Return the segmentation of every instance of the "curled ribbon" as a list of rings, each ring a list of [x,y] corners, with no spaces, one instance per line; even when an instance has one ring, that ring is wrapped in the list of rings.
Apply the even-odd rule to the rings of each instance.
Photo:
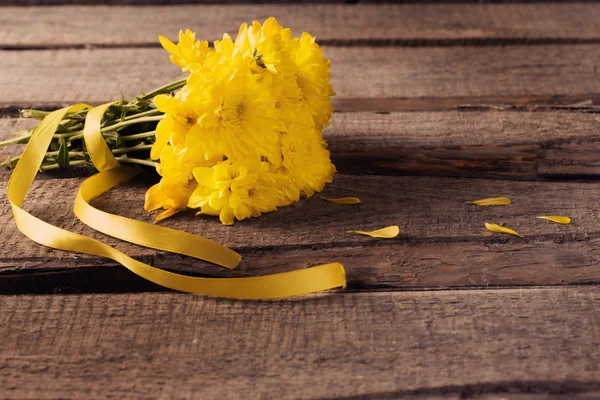
[[[31,239],[48,247],[104,257],[114,260],[145,279],[170,289],[204,295],[240,299],[262,299],[279,298],[311,293],[346,286],[344,267],[339,263],[326,264],[300,270],[263,276],[236,278],[198,278],[165,271],[138,261],[100,241],[56,227],[37,218],[22,209],[22,205],[58,126],[68,112],[78,112],[91,107],[85,104],[78,104],[49,113],[35,130],[8,182],[7,193],[18,229]],[[146,247],[178,253],[205,260],[229,268],[235,268],[241,259],[240,255],[228,248],[210,240],[195,235],[110,214],[92,207],[89,201],[137,174],[137,170],[119,165],[101,135],[100,126],[104,112],[114,103],[108,103],[89,110],[85,121],[84,138],[91,159],[99,173],[83,181],[76,198],[74,210],[78,218],[92,228],[111,236]]]

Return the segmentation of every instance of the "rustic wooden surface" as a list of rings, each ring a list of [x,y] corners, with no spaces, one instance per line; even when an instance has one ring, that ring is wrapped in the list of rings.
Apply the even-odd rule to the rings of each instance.
[[[33,124],[16,118],[20,108],[52,108],[80,101],[96,104],[147,90],[180,76],[156,42],[159,33],[175,39],[178,30],[190,27],[210,41],[226,31],[236,33],[239,22],[273,15],[296,30],[306,30],[317,36],[331,60],[336,112],[325,135],[340,173],[322,195],[361,197],[360,206],[336,206],[315,197],[232,228],[184,213],[162,225],[201,234],[237,249],[245,258],[237,271],[228,271],[185,257],[145,249],[103,236],[78,222],[70,208],[85,171],[40,176],[26,201],[26,209],[50,223],[97,238],[155,266],[196,276],[250,276],[290,270],[333,261],[345,264],[349,289],[295,299],[264,302],[227,301],[167,292],[110,261],[44,248],[24,238],[15,227],[6,197],[0,199],[0,398],[122,398],[485,399],[600,398],[599,298],[600,272],[600,115],[600,2],[547,2],[488,4],[462,2],[389,4],[254,4],[250,1],[227,1],[209,5],[185,4],[139,7],[154,1],[128,0],[109,7],[95,0],[0,0],[0,141]],[[146,221],[153,219],[140,208],[152,178],[136,180],[94,201],[103,210]],[[384,241],[348,234],[348,229],[373,229],[397,223],[403,231],[397,239]],[[509,207],[483,208],[464,204],[467,200],[506,195],[515,201]],[[483,222],[502,223],[524,234],[525,239],[488,233]],[[534,218],[547,214],[570,215],[573,224],[562,226]],[[9,173],[0,170],[0,192],[5,192]],[[0,158],[17,154],[19,147],[0,149]]]
[[[356,195],[363,203],[354,207],[334,205],[316,197],[233,227],[216,224],[212,219],[195,217],[190,213],[174,217],[161,225],[200,234],[236,249],[245,257],[243,263],[233,272],[186,257],[154,251],[108,238],[77,221],[71,209],[81,179],[66,179],[36,182],[30,193],[32,200],[25,208],[53,224],[102,240],[150,263],[169,270],[209,276],[235,276],[275,273],[337,260],[345,264],[351,289],[365,289],[542,285],[600,283],[600,256],[596,250],[600,242],[600,226],[597,213],[600,208],[597,183],[541,183],[429,177],[357,176],[339,175],[323,194],[329,196]],[[0,229],[5,245],[0,251],[0,290],[26,292],[32,284],[41,293],[40,283],[48,274],[65,276],[64,286],[76,290],[83,290],[72,277],[73,269],[113,267],[115,263],[88,256],[47,249],[21,237],[11,220],[10,206],[4,201],[0,210]],[[153,218],[140,207],[149,182],[135,182],[120,187],[118,196],[108,193],[93,203],[105,211],[150,222]],[[380,241],[347,233],[351,229],[370,230],[397,223],[403,232],[396,240]],[[509,207],[476,207],[463,202],[489,196],[509,196],[515,203]],[[503,223],[524,235],[525,239],[494,235],[485,230],[484,222]],[[570,215],[574,223],[565,226],[539,220],[536,215]],[[11,284],[15,273],[25,273],[33,283]],[[138,281],[131,274],[115,276],[114,281],[124,279]],[[287,234],[290,225],[294,227],[293,234]],[[118,282],[118,287],[126,287],[125,282]]]
[[[211,398],[281,399],[430,398],[507,398],[513,393],[597,396],[600,392],[597,369],[600,362],[600,294],[595,286],[575,288],[387,293],[341,293],[270,302],[241,302],[203,298],[182,294],[161,294],[0,297],[0,331],[4,345],[0,348],[4,393],[7,398],[94,398],[198,399]]]

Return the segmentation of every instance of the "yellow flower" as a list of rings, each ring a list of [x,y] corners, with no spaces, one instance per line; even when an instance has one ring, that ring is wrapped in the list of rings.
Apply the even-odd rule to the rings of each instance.
[[[205,60],[207,55],[212,52],[208,45],[208,41],[195,41],[195,33],[189,30],[179,32],[179,41],[177,45],[165,37],[161,36],[159,38],[161,45],[171,54],[169,58],[172,63],[181,67],[183,72],[191,71],[200,67]]]
[[[249,27],[244,23],[240,28],[235,43],[236,46],[246,58],[253,60],[252,67],[255,72],[267,71],[275,75],[283,73],[293,74],[296,67],[292,57],[293,57],[294,46],[298,39],[291,39],[291,30],[288,28],[284,29],[275,18],[271,17],[265,21],[262,26],[257,20]]]
[[[207,160],[204,156],[204,153],[186,148],[179,148],[169,145],[165,145],[162,150],[160,156],[160,163],[157,167],[157,172],[163,177],[160,182],[149,189],[146,194],[145,209],[149,212],[163,207],[165,211],[157,216],[156,221],[168,218],[178,212],[187,208],[187,204],[190,196],[197,185],[193,177],[192,172],[194,168],[204,166],[212,166],[221,161],[222,157],[216,156]]]
[[[186,208],[190,196],[194,190],[196,183],[192,181],[185,185],[175,181],[163,178],[159,183],[153,186],[146,192],[144,209],[148,211],[153,211],[162,207],[165,211],[158,215],[155,220],[157,222],[167,218]]]
[[[295,61],[298,67],[296,74],[298,84],[302,92],[304,100],[310,105],[315,119],[315,125],[319,130],[324,126],[328,126],[333,109],[330,99],[335,94],[329,82],[330,78],[329,70],[331,64],[329,60],[322,56],[322,50],[311,35],[307,33],[303,33],[300,39],[299,46],[295,54]]]
[[[281,158],[280,143],[280,131],[286,130],[284,124],[280,121],[274,98],[268,89],[248,69],[241,66],[231,77],[221,77],[217,70],[212,78],[205,73],[204,78],[198,78],[199,82],[190,79],[186,100],[198,117],[196,123],[187,133],[187,146],[204,150],[208,156],[222,154],[231,159],[254,158],[260,160],[261,155],[276,163]]]
[[[210,158],[206,158],[204,153],[195,149],[175,147],[167,144],[163,149],[160,156],[160,163],[157,168],[158,173],[163,177],[182,185],[186,185],[193,178],[192,173],[193,169],[197,167],[206,166],[211,167],[222,160],[222,156],[214,156]]]
[[[319,131],[312,130],[307,132],[308,127],[297,124],[282,136],[282,146],[283,160],[280,172],[284,175],[289,176],[294,187],[287,187],[288,193],[292,193],[296,190],[309,197],[322,190],[325,184],[333,182],[333,176],[336,171],[335,166],[331,163],[329,151],[323,145],[323,140]],[[293,201],[298,201],[299,193],[290,198]]]
[[[241,68],[247,70],[249,69],[250,61],[245,59],[241,53],[236,48],[232,39],[228,34],[224,34],[223,39],[214,41],[215,50],[208,56],[201,69],[195,70],[190,79],[190,84],[195,86],[199,83],[212,79],[228,79],[236,74],[237,70]]]
[[[168,143],[180,147],[185,145],[185,139],[188,131],[197,117],[180,101],[182,92],[178,92],[175,96],[159,95],[153,98],[157,109],[165,113],[165,118],[158,123],[156,130],[156,140],[151,149],[151,158],[155,160],[159,158],[164,146]]]
[[[218,164],[211,168],[205,167],[194,168],[193,174],[198,184],[197,188],[190,197],[188,204],[189,208],[201,208],[199,214],[218,215],[222,223],[229,225],[233,224],[234,218],[241,220],[246,218],[259,216],[263,213],[275,211],[278,200],[277,196],[280,178],[269,171],[269,165],[265,162],[255,162],[244,160],[228,160]]]
[[[181,34],[177,46],[162,37],[161,42],[171,54],[171,60],[190,73],[185,86],[176,95],[155,97],[156,108],[166,114],[156,128],[156,138],[150,157],[161,160],[157,170],[162,177],[161,182],[150,189],[146,197],[146,210],[165,209],[156,220],[168,217],[187,207],[200,209],[199,214],[217,215],[223,224],[233,224],[235,219],[254,217],[299,200],[301,196],[310,197],[332,181],[335,169],[322,134],[322,128],[328,124],[333,108],[329,99],[334,94],[329,83],[330,62],[322,56],[322,50],[310,35],[304,33],[300,39],[292,37],[291,29],[285,29],[272,17],[261,24],[255,21],[250,27],[242,23],[235,42],[226,34],[214,43],[214,50],[208,49],[206,42],[195,41],[195,34],[189,30]]]

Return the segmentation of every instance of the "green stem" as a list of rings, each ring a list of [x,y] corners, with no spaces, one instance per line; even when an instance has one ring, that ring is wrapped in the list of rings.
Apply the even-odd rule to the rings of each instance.
[[[130,147],[122,148],[117,148],[112,150],[113,155],[123,154],[131,152],[142,151],[146,151],[151,150],[152,146],[153,145],[143,145],[139,146]]]
[[[111,125],[104,127],[100,132],[105,132],[109,131],[118,130],[122,128],[140,123],[151,122],[156,122],[164,119],[164,115],[159,115],[155,116],[147,117],[133,119],[124,121]]]
[[[40,167],[40,171],[47,171],[56,169],[60,169],[60,165],[58,163],[54,163],[56,164],[43,165]],[[85,160],[75,160],[70,162],[70,166],[82,165],[86,165],[90,163],[89,162]]]
[[[131,141],[140,140],[148,138],[152,138],[156,136],[156,131],[148,131],[150,132],[145,132],[137,134],[123,136],[119,139],[124,142]]]
[[[49,114],[52,112],[47,111],[32,109],[25,109],[21,111],[21,118],[29,118],[42,120]],[[65,115],[64,119],[67,120],[83,121],[85,118],[85,113],[88,111],[82,111],[84,112],[68,113]]]
[[[133,158],[123,157],[117,157],[116,160],[122,163],[127,163],[143,165],[152,167],[156,167],[157,163],[153,161],[149,160],[145,160]]]
[[[182,87],[187,83],[187,78],[185,78],[168,84],[153,90],[152,91],[137,98],[139,100],[147,100],[153,98],[158,94],[169,93]]]
[[[29,134],[21,136],[16,137],[12,139],[10,139],[3,141],[0,142],[0,147],[1,147],[12,144],[20,144],[20,143],[23,139],[27,139],[31,138],[32,134],[33,133],[29,133]]]
[[[105,121],[100,130],[103,133],[120,130],[128,126],[148,122],[156,122],[161,120],[165,117],[161,111],[153,108],[147,109],[149,103],[142,103],[148,100],[153,99],[156,95],[170,93],[185,86],[187,82],[187,77],[162,86],[139,96],[128,102],[124,101],[117,104],[124,112],[128,109],[134,113],[121,119]],[[87,114],[87,110],[75,113],[68,113],[61,123],[60,128],[66,130],[66,133],[57,133],[53,134],[53,139],[66,139],[68,143],[83,138],[83,122]],[[39,110],[30,109],[21,111],[22,118],[44,119],[51,112]],[[0,147],[13,144],[26,144],[33,135],[33,130],[27,134],[0,142]],[[156,131],[150,131],[121,137],[123,142],[147,139],[155,137]],[[147,150],[151,150],[152,144],[139,146],[119,148],[112,150],[115,155]],[[141,160],[124,156],[116,158],[121,162],[156,167],[157,163],[150,160]],[[60,168],[59,163],[41,166],[40,170],[45,171]],[[6,159],[0,166],[11,166],[13,162],[18,161],[21,156]],[[68,157],[85,157],[85,151],[70,151]],[[88,160],[72,160],[69,165],[80,165],[89,164]],[[46,152],[47,156],[58,156],[58,151]],[[137,111],[141,108],[147,111]]]
[[[163,114],[160,110],[154,109],[151,110],[131,115],[124,118],[123,121],[126,121],[143,117],[157,115],[161,115]]]
[[[148,151],[152,149],[152,145],[142,145],[138,146],[112,149],[111,152],[115,155],[123,154],[140,151]],[[20,156],[11,157],[6,160],[0,164],[0,167],[9,167],[20,159],[22,155],[18,155]],[[70,159],[76,157],[84,157],[89,153],[81,151],[71,151],[68,153]],[[54,157],[59,155],[59,151],[51,151],[46,153],[46,156],[54,156]],[[76,164],[72,164],[84,160],[71,160],[69,165],[78,165]]]
[[[132,158],[124,157],[118,157],[117,160],[122,163],[126,163],[156,167],[156,163],[150,160],[144,160]],[[55,163],[56,164],[51,164],[39,167],[41,171],[47,171],[51,170],[60,169],[59,164]],[[70,166],[84,165],[88,165],[90,163],[85,160],[75,160],[70,162]]]
[[[123,128],[128,126],[146,122],[154,122],[162,120],[164,118],[164,114],[159,116],[157,116],[135,119],[121,122],[108,126],[101,128],[101,132],[113,131],[117,130],[117,131]],[[69,142],[83,138],[84,135],[83,132],[80,132],[67,138],[68,143]]]

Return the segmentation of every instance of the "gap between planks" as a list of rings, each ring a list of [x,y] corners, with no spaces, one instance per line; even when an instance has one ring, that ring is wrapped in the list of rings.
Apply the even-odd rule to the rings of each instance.
[[[245,302],[201,297],[177,293],[154,293],[126,295],[0,296],[0,333],[4,339],[0,352],[2,394],[12,398],[68,398],[87,397],[147,398],[305,398],[455,398],[535,398],[586,398],[600,391],[598,372],[600,358],[598,330],[600,295],[596,287],[392,293],[328,293],[284,300]]]
[[[319,45],[326,47],[387,47],[391,48],[398,47],[466,47],[503,46],[520,45],[524,46],[559,45],[600,44],[600,38],[559,38],[549,37],[528,39],[530,38],[509,37],[503,38],[491,37],[487,38],[428,39],[413,38],[405,39],[382,38],[378,39],[327,39],[319,40]],[[10,44],[0,45],[0,51],[35,51],[58,50],[71,50],[118,49],[153,48],[163,48],[159,43],[145,43],[112,44],[97,43],[77,44],[51,44],[29,45]]]

